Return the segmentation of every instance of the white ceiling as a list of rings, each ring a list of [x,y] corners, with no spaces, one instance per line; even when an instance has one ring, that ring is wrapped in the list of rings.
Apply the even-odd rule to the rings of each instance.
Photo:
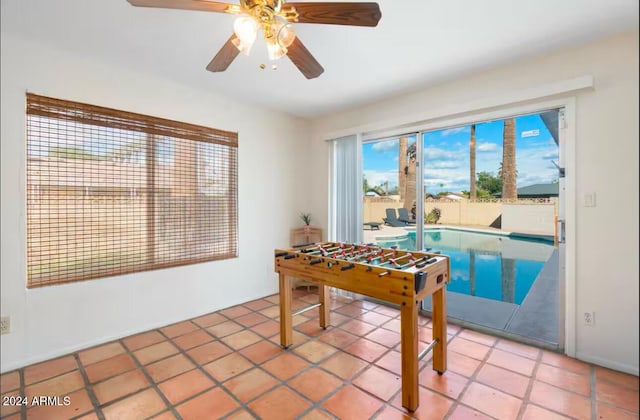
[[[259,69],[259,63],[268,63],[265,46],[257,41],[250,56],[239,55],[225,73],[212,73],[205,70],[207,64],[231,34],[234,17],[226,14],[134,7],[124,0],[2,0],[2,31],[48,43],[105,61],[128,66],[237,99],[302,117],[314,117],[444,81],[521,58],[587,42],[610,34],[638,29],[638,0],[378,0],[383,16],[377,28],[305,24],[295,25],[299,38],[326,69],[318,79],[306,80],[286,57],[278,62],[279,70]]]

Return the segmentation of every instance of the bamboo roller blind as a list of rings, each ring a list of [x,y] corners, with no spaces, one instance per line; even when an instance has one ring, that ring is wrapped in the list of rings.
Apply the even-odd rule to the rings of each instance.
[[[27,94],[27,273],[28,288],[235,257],[237,253],[237,134],[220,130],[122,111],[31,94]]]

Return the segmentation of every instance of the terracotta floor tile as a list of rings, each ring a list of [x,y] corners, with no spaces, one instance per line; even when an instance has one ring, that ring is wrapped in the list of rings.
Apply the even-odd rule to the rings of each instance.
[[[304,343],[308,341],[309,337],[305,335],[294,330],[292,336],[293,340],[293,346],[296,346]],[[277,334],[273,336],[269,338],[270,339],[268,340],[277,345],[280,345],[281,341],[280,340],[280,334]]]
[[[125,353],[93,364],[85,368],[86,373],[88,378],[91,383],[95,383],[102,380],[133,369],[136,367],[135,363],[131,356]]]
[[[268,296],[264,298],[266,300],[275,304],[278,304],[279,302],[279,295],[277,294],[273,294],[275,295]]]
[[[472,420],[470,419],[489,420],[493,418],[491,417],[487,416],[477,411],[463,405],[457,405],[451,414],[448,418],[448,420]]]
[[[531,346],[512,341],[503,338],[499,339],[495,346],[496,348],[522,356],[526,357],[536,361],[541,352],[538,348]]]
[[[566,370],[549,365],[544,364],[540,364],[536,373],[536,379],[563,389],[581,394],[588,397],[591,395],[590,376],[588,375],[582,375]]]
[[[400,313],[399,309],[394,308],[382,305],[380,305],[373,309],[373,311],[384,315],[393,318],[397,317],[401,314]]]
[[[337,388],[342,385],[342,381],[330,374],[318,368],[314,367],[289,380],[288,383],[290,387],[313,401],[318,401]]]
[[[382,407],[382,401],[372,397],[351,385],[347,385],[326,400],[321,406],[340,419],[368,419]]]
[[[25,385],[29,385],[79,368],[75,358],[71,355],[70,355],[29,366],[24,369],[24,377]],[[3,381],[2,392],[9,391],[12,389],[4,389],[4,378]]]
[[[401,373],[401,353],[397,351],[391,351],[386,353],[383,357],[376,361],[375,364],[398,375],[402,374]]]
[[[279,323],[271,320],[255,325],[251,329],[252,331],[262,336],[263,337],[268,338],[279,332],[280,327]]]
[[[232,321],[228,321],[208,327],[205,329],[216,337],[221,338],[237,332],[242,330],[243,328],[242,326]]]
[[[125,345],[130,351],[134,351],[161,342],[167,339],[161,334],[157,330],[147,332],[127,337],[122,340]]]
[[[340,329],[335,328],[327,331],[319,337],[319,340],[332,345],[338,348],[343,348],[358,339],[358,337],[352,334],[347,332]]]
[[[483,360],[490,351],[490,347],[456,336],[448,345],[448,351],[454,351],[460,354],[479,360]]]
[[[117,419],[143,419],[163,411],[167,408],[160,396],[152,388],[135,394],[102,409],[106,420]]]
[[[243,357],[236,353],[232,353],[224,357],[218,359],[203,366],[203,368],[209,372],[217,380],[222,382],[247,370],[252,369],[253,364]]]
[[[362,360],[346,353],[338,352],[340,353],[335,354],[328,359],[321,363],[321,367],[333,373],[343,379],[350,379],[363,370],[369,365]]]
[[[310,407],[310,403],[284,386],[281,386],[263,395],[249,404],[249,408],[258,415],[260,419],[269,420],[281,420],[294,419]]]
[[[241,305],[237,305],[237,306],[225,309],[219,312],[223,315],[227,317],[232,319],[252,312],[251,310]]]
[[[470,330],[462,330],[457,337],[472,341],[491,347],[496,343],[497,339],[496,337],[478,332]]]
[[[9,397],[13,397],[24,398],[24,395],[18,390],[14,390],[1,395],[2,401],[0,405],[0,416],[4,420],[6,416],[20,411],[22,407],[19,403],[13,404],[4,404],[5,398]]]
[[[276,386],[279,382],[261,369],[257,368],[254,368],[225,382],[224,387],[226,388],[242,402],[246,403],[268,390]]]
[[[232,350],[221,342],[216,341],[205,344],[189,350],[187,354],[195,360],[197,364],[203,365],[214,360],[226,355],[232,352]]]
[[[419,384],[428,388],[436,391],[452,399],[457,399],[467,385],[469,380],[465,377],[449,370],[441,375],[432,369],[428,367],[419,372]]]
[[[524,398],[530,381],[530,378],[505,369],[488,364],[484,364],[481,368],[476,377],[477,381],[495,388],[519,398]]]
[[[541,359],[543,363],[551,365],[578,373],[586,375],[590,373],[591,368],[589,364],[569,357],[564,355],[547,351],[543,351],[542,359]]]
[[[636,390],[640,389],[640,381],[638,376],[636,376],[612,370],[599,366],[595,366],[595,370],[596,384],[600,381],[606,381],[629,388]]]
[[[377,420],[408,420],[412,419],[407,412],[401,411],[391,406],[385,406],[381,412],[374,418]]]
[[[118,398],[138,391],[149,386],[150,385],[144,374],[139,370],[135,370],[120,375],[93,386],[94,393],[100,404],[105,404]]]
[[[459,401],[479,411],[499,419],[514,419],[516,418],[522,404],[522,400],[506,394],[502,392],[475,382],[470,384],[463,394]]]
[[[0,375],[0,393],[5,393],[19,388],[21,384],[20,381],[20,375],[18,371],[14,371],[6,373]],[[26,377],[26,371],[25,374]]]
[[[451,400],[423,387],[419,387],[419,405],[417,410],[412,414],[418,419],[428,419],[439,420],[445,418],[447,414],[454,402]],[[402,406],[402,396],[399,392],[393,400],[392,404],[396,407],[405,410]]]
[[[358,387],[374,395],[384,401],[388,401],[401,389],[401,380],[400,376],[374,366],[370,366],[351,382]]]
[[[400,333],[400,319],[392,319],[380,327],[396,332]]]
[[[158,387],[167,399],[174,405],[175,405],[207,389],[215,386],[214,382],[198,369],[194,369],[159,384]]]
[[[192,319],[191,321],[200,327],[204,328],[228,321],[229,319],[218,313],[213,313],[205,315]]]
[[[487,362],[492,364],[527,376],[531,376],[535,367],[536,362],[530,359],[508,352],[497,349],[493,349],[487,361]]]
[[[67,395],[71,392],[84,387],[84,381],[79,371],[77,370],[40,382],[34,384],[26,387],[24,395],[29,396],[62,396]]]
[[[242,409],[236,411],[232,414],[227,417],[226,416],[226,420],[253,420],[257,418],[253,416],[253,415],[246,410]]]
[[[322,410],[318,409],[314,409],[309,412],[300,418],[300,420],[333,420],[336,418],[335,417]]]
[[[320,327],[318,319],[313,319],[306,322],[299,324],[295,328],[302,333],[312,337],[318,336],[326,331],[324,328]]]
[[[258,300],[251,301],[243,304],[243,306],[252,310],[257,311],[269,307],[273,305],[273,303],[267,300],[263,299],[256,299]]]
[[[153,379],[156,384],[177,375],[195,368],[195,366],[184,354],[178,354],[146,366],[145,369],[149,375]]]
[[[215,339],[204,330],[198,329],[198,330],[185,334],[173,339],[173,342],[179,347],[184,350],[187,350],[192,348],[209,342]]]
[[[74,420],[99,420],[99,418],[95,412],[96,411],[94,411],[87,414],[77,418]]]
[[[611,406],[607,404],[598,402],[596,405],[597,419],[610,420],[636,420],[640,417],[638,412],[632,412],[616,407]]]
[[[309,364],[299,357],[296,356],[291,353],[287,352],[263,364],[262,367],[270,373],[280,379],[285,380],[295,375],[305,368],[309,366]]]
[[[259,311],[259,313],[260,313],[269,318],[274,318],[279,316],[280,311],[279,306],[271,306],[273,307],[266,308]]]
[[[368,362],[372,362],[376,360],[385,354],[389,349],[379,344],[363,338],[361,338],[348,346],[343,350],[362,359]]]
[[[571,392],[565,391],[559,388],[535,380],[529,398],[530,401],[538,405],[571,417],[582,419],[591,419],[591,403],[590,399]]]
[[[354,317],[360,316],[363,313],[367,311],[366,309],[354,306],[346,305],[344,305],[332,311],[340,313],[347,316]]]
[[[317,340],[312,340],[292,350],[298,355],[313,363],[317,363],[336,352],[336,348]]]
[[[362,321],[355,319],[352,320],[347,322],[341,325],[340,328],[358,336],[362,336],[367,334],[376,328],[376,327],[372,325]]]
[[[330,313],[329,320],[329,325],[332,326],[336,327],[341,325],[346,322],[352,319],[353,318],[348,317],[348,316],[337,313],[333,312],[335,313]]]
[[[612,383],[604,381],[599,381],[596,385],[596,399],[599,401],[608,403],[630,411],[637,412],[639,411],[639,394],[638,390],[635,390]]]
[[[152,345],[136,351],[132,353],[142,365],[146,365],[156,361],[178,353],[179,349],[170,341],[165,341],[160,343]]]
[[[267,360],[272,358],[286,351],[279,346],[269,341],[262,340],[254,344],[244,348],[240,350],[240,354],[241,354],[256,364],[260,364]]]
[[[366,339],[370,340],[387,347],[394,347],[400,343],[400,334],[382,328],[378,328],[365,336]]]
[[[568,419],[568,417],[559,414],[540,407],[532,404],[527,404],[521,420],[561,420]]]
[[[3,420],[21,420],[21,414],[19,413],[13,413],[15,414],[5,417],[3,417]]]
[[[102,345],[82,351],[78,353],[80,360],[85,367],[93,363],[113,357],[123,353],[127,350],[118,342],[113,342],[106,344]]]
[[[231,412],[239,406],[237,402],[222,389],[218,387],[204,393],[195,398],[187,401],[175,408],[184,420],[218,419]]]
[[[359,316],[357,319],[366,322],[375,326],[379,326],[391,320],[392,318],[388,316],[380,314],[376,312],[370,311]]]
[[[174,324],[170,325],[166,327],[160,328],[160,331],[168,337],[172,338],[180,336],[198,329],[198,326],[190,321],[184,321]]]
[[[245,330],[232,334],[222,338],[221,339],[224,343],[235,350],[238,350],[247,346],[253,344],[262,340],[262,337],[249,330]]]
[[[151,420],[175,420],[178,418],[170,411],[165,411],[151,418]]]
[[[249,327],[266,321],[270,319],[259,313],[251,312],[251,313],[234,318],[236,322],[247,327]]]
[[[86,390],[82,389],[66,395],[59,395],[59,400],[52,404],[35,406],[31,403],[27,411],[27,419],[68,419],[79,416],[94,409],[93,405]],[[64,396],[68,398],[69,405],[65,405]]]

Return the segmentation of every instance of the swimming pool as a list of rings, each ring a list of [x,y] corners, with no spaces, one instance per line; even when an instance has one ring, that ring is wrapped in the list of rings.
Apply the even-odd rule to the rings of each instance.
[[[521,304],[543,266],[553,252],[553,242],[536,238],[514,237],[502,234],[485,233],[453,229],[427,229],[424,233],[424,247],[449,256],[451,263],[451,280],[446,290],[454,292],[517,304]],[[392,238],[380,238],[375,242],[384,247],[397,246],[401,249],[415,249],[415,231],[408,231],[406,235]]]

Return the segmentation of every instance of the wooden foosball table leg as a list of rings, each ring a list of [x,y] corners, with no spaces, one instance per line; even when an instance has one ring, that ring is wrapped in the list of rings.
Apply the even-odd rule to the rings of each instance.
[[[445,288],[441,288],[433,293],[432,297],[433,307],[432,317],[433,329],[433,340],[438,341],[433,349],[433,369],[439,373],[437,374],[443,374],[447,368],[447,330],[446,307],[446,301]]]
[[[319,310],[319,317],[320,327],[325,329],[329,326],[330,322],[330,305],[329,301],[330,291],[330,287],[323,284],[318,284],[319,301],[320,305]]]
[[[279,290],[280,312],[280,339],[282,348],[287,348],[293,344],[292,315],[292,296],[291,279],[289,275],[279,274]]]
[[[408,411],[415,411],[419,405],[418,358],[418,306],[415,302],[405,303],[401,304],[401,352],[402,404]]]

